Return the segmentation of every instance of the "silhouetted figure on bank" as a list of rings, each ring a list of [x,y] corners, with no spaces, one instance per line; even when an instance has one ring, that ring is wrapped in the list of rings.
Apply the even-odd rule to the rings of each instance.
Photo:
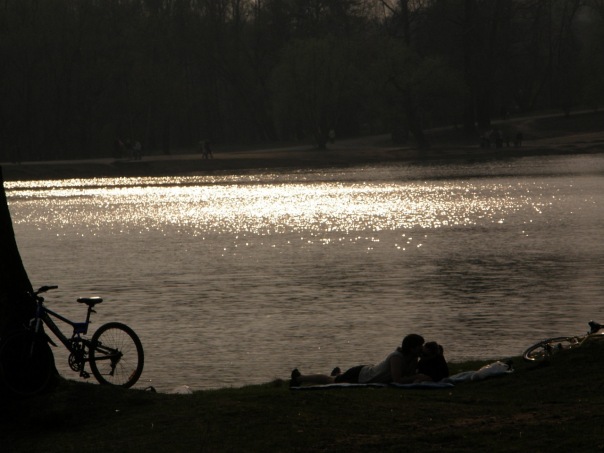
[[[523,139],[523,133],[521,132],[517,132],[516,137],[515,135],[514,146],[517,147],[521,147]]]
[[[210,144],[211,143],[207,140],[203,140],[202,143],[202,157],[205,159],[213,158],[213,153]]]
[[[136,160],[141,160],[142,158],[142,147],[141,143],[137,140],[134,144],[133,148],[134,158]]]
[[[503,133],[499,128],[496,132],[496,140],[495,138],[496,148],[498,149],[502,148],[504,140],[503,135]]]
[[[122,157],[124,153],[124,145],[120,138],[116,137],[114,141],[113,154],[114,159],[118,159]]]
[[[132,141],[129,139],[127,139],[125,145],[126,152],[128,160],[133,158],[133,153],[134,153]]]

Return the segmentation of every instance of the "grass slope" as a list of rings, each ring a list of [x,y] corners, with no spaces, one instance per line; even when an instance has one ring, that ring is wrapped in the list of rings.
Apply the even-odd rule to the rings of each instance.
[[[459,384],[454,388],[441,390],[351,389],[299,392],[290,391],[285,380],[258,386],[197,392],[192,395],[169,395],[64,381],[50,394],[3,405],[0,427],[0,449],[4,452],[67,452],[84,450],[90,452],[221,452],[225,451],[352,452],[368,451],[455,452],[489,451],[493,453],[515,451],[548,452],[588,452],[604,450],[604,415],[601,409],[604,399],[604,343],[591,342],[576,350],[560,353],[549,364],[527,364],[517,357],[514,361],[517,370],[511,375],[478,382]],[[479,368],[480,363],[452,364],[452,372]]]

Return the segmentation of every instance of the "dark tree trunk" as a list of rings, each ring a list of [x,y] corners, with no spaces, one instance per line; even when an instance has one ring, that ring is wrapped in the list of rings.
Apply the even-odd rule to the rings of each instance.
[[[425,135],[416,102],[411,87],[405,86],[401,89],[405,105],[403,106],[407,122],[408,129],[416,141],[418,148],[422,150],[428,149],[430,146],[429,142]],[[401,23],[404,41],[407,47],[411,49],[411,12],[408,0],[400,0],[401,16]]]
[[[403,94],[405,101],[404,109],[407,121],[407,125],[409,130],[413,136],[419,149],[424,150],[430,148],[430,144],[424,133],[424,131],[417,110],[415,102],[410,89],[405,88]]]
[[[166,114],[163,119],[162,138],[162,150],[165,155],[171,155],[171,126],[170,117]]]
[[[0,338],[4,337],[8,332],[21,328],[34,316],[35,305],[29,294],[33,290],[20,256],[15,237],[5,192],[1,166],[0,168]]]
[[[464,5],[464,20],[463,41],[464,75],[466,83],[468,88],[464,108],[464,130],[467,136],[473,136],[476,131],[476,112],[475,101],[476,97],[475,90],[475,85],[473,81],[476,70],[476,65],[477,53],[476,48],[477,32],[476,27],[477,17],[476,6],[474,0],[465,0]]]
[[[24,339],[29,337],[20,334],[35,315],[36,307],[32,293],[32,287],[22,262],[15,238],[11,219],[4,188],[3,174],[0,166],[0,351],[3,351],[4,339],[13,338],[11,344],[14,349],[16,339]],[[0,381],[0,397],[4,403],[17,395],[9,391],[4,380],[11,371],[14,359],[9,352],[7,358],[0,354],[0,359],[3,360],[2,367],[3,372]],[[51,365],[54,369],[53,378],[47,381],[43,390],[49,390],[58,374],[54,365],[54,358],[49,344],[42,344],[47,352],[34,356],[41,360],[51,359]],[[12,332],[17,332],[17,336],[12,336]],[[24,370],[17,370],[18,375]],[[15,350],[9,348],[10,352]]]

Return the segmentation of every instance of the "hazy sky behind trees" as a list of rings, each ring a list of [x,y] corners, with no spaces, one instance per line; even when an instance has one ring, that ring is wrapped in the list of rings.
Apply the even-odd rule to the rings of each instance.
[[[142,0],[5,0],[0,7],[0,160],[10,160],[17,152],[24,159],[41,159],[110,156],[115,138],[140,140],[146,149],[167,151],[194,146],[202,138],[222,145],[293,140],[312,140],[322,146],[332,128],[342,137],[365,133],[393,133],[394,138],[409,136],[420,145],[427,145],[423,132],[426,128],[446,124],[463,125],[467,134],[475,134],[503,115],[549,108],[569,112],[578,107],[596,108],[604,99],[604,0]]]

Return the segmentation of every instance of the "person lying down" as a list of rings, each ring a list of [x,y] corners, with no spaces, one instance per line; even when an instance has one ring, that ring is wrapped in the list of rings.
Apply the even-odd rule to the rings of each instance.
[[[409,334],[403,340],[401,346],[391,353],[381,362],[376,365],[360,365],[352,367],[342,373],[339,367],[334,368],[330,375],[322,374],[302,374],[296,367],[291,374],[290,387],[298,387],[304,385],[325,385],[339,383],[363,384],[368,383],[381,383],[385,384],[392,383],[405,384],[427,382],[437,382],[449,376],[448,366],[444,356],[443,347],[435,342],[424,343],[424,338],[417,334]]]

